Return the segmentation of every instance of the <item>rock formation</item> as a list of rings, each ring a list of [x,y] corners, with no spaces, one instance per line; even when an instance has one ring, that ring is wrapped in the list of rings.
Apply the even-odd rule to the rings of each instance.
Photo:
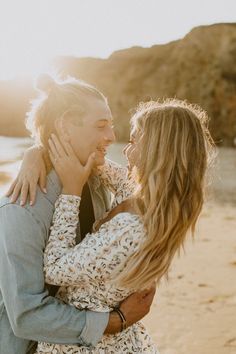
[[[210,129],[217,144],[222,145],[233,145],[236,134],[236,24],[217,24],[208,26],[203,26],[195,28],[182,39],[163,45],[156,45],[150,48],[135,47],[115,52],[107,59],[61,57],[55,59],[54,65],[63,76],[69,74],[87,81],[100,89],[108,98],[114,116],[118,139],[123,140],[128,139],[130,110],[136,106],[139,101],[167,97],[175,97],[199,104],[207,111],[211,118]],[[4,119],[9,115],[5,106],[5,116],[1,111],[0,126],[0,134],[4,134],[3,125]],[[14,118],[23,121],[24,112],[19,110],[19,114]]]

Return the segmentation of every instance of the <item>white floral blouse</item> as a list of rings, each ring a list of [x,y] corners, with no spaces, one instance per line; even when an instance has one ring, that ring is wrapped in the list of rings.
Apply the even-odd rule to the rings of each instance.
[[[46,282],[60,287],[56,296],[60,299],[80,309],[87,309],[102,312],[109,312],[131,293],[130,289],[119,288],[111,281],[118,273],[124,271],[129,257],[138,249],[140,244],[145,237],[145,231],[141,220],[139,216],[127,212],[118,214],[109,221],[103,224],[97,232],[86,236],[80,244],[75,243],[80,201],[80,197],[65,195],[60,195],[56,202],[50,236],[45,252],[45,272]],[[108,354],[117,353],[159,353],[141,322],[138,322],[125,330],[115,335],[104,335],[99,343],[93,349],[82,346],[44,343],[38,342],[37,353],[69,354],[85,353]],[[101,171],[100,176],[103,182],[114,194],[113,206],[118,204],[129,196],[135,186],[127,180],[127,170],[112,162],[108,161]]]

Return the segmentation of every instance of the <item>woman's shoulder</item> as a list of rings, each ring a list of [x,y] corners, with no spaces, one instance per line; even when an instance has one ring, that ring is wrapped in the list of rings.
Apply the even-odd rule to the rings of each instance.
[[[135,224],[142,224],[141,217],[138,215],[134,213],[128,212],[129,211],[125,212],[123,211],[119,213],[112,218],[113,222],[120,224],[124,223],[124,224],[128,223]]]
[[[125,234],[130,236],[136,233],[136,237],[145,233],[144,226],[141,218],[139,215],[128,212],[121,212],[116,215],[111,219],[102,225],[99,231],[102,233],[105,232],[111,235],[111,231],[113,234],[114,238],[117,238]]]

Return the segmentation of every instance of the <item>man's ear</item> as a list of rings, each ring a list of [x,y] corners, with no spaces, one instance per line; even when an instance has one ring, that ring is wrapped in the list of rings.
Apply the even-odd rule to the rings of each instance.
[[[65,119],[64,121],[63,117],[62,117],[55,119],[55,129],[58,136],[60,139],[60,137],[67,141],[69,141],[69,136],[67,130],[66,124],[65,123]]]

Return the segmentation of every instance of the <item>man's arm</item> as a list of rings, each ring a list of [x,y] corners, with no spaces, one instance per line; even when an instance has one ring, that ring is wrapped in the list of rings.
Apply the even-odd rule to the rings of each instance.
[[[135,323],[140,320],[149,313],[150,309],[156,290],[155,284],[152,288],[135,293],[126,298],[120,305],[120,309],[125,317],[127,322],[127,327]],[[121,321],[119,315],[115,312],[111,312],[110,315],[108,324],[105,331],[106,334],[113,334],[119,332],[121,329]]]
[[[43,252],[45,245],[45,236],[46,232],[45,227],[37,220],[25,209],[17,205],[10,204],[0,208],[0,222],[1,226],[0,235],[0,287],[3,295],[3,299],[14,334],[19,337],[39,341],[43,341],[55,343],[94,345],[100,340],[108,323],[109,313],[104,313],[80,311],[74,307],[62,303],[58,300],[49,296],[44,286],[43,261]]]

